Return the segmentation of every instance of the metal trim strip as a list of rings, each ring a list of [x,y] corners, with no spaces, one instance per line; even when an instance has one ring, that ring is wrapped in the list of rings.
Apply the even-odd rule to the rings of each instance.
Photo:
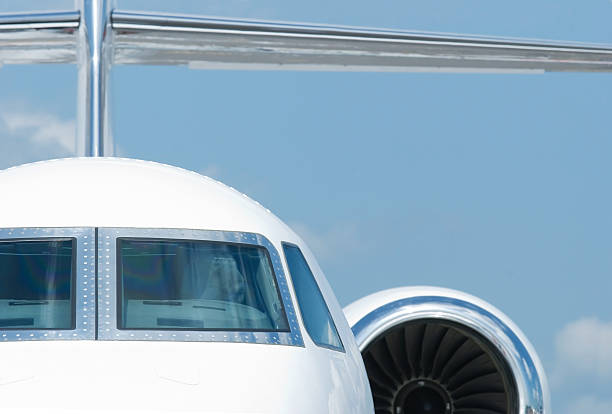
[[[0,233],[0,240],[48,238],[76,238],[76,283],[74,287],[76,292],[74,305],[76,327],[72,330],[0,330],[0,341],[62,340],[95,340],[95,235],[94,228],[1,228]]]

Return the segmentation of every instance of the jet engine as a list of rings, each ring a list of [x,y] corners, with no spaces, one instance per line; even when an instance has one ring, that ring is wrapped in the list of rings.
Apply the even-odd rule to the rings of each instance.
[[[370,384],[376,414],[550,414],[549,394],[546,377],[538,356],[525,336],[509,318],[491,305],[475,297],[453,290],[429,287],[412,287],[382,291],[358,300],[344,309],[362,355]]]

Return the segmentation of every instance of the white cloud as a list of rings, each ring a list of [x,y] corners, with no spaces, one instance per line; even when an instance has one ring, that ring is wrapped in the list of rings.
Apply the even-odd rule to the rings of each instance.
[[[366,247],[363,243],[363,238],[359,235],[357,226],[351,223],[338,223],[332,227],[324,231],[320,232],[313,231],[310,227],[301,223],[294,222],[290,224],[291,228],[303,238],[318,259],[325,260],[334,257],[341,257],[348,253],[353,253],[363,251]]]
[[[36,144],[46,144],[48,143],[57,145],[62,149],[68,152],[75,152],[75,124],[74,120],[61,120],[56,116],[48,113],[16,112],[3,112],[0,117],[8,133],[14,135],[29,134],[29,138]]]
[[[36,160],[76,155],[76,134],[75,121],[71,119],[65,120],[49,112],[39,111],[31,111],[22,109],[16,110],[8,109],[9,105],[3,104],[0,108],[0,168],[6,167]]]
[[[586,376],[603,380],[612,380],[612,322],[603,322],[596,318],[584,318],[567,324],[557,335],[555,344],[557,362],[552,377],[553,386],[557,386],[571,378]]]
[[[612,413],[612,400],[608,400],[604,401],[592,396],[586,396],[578,399],[568,405],[562,412],[566,414],[608,414]]]

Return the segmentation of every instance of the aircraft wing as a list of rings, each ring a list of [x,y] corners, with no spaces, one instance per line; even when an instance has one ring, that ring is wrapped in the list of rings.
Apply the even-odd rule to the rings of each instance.
[[[274,22],[170,16],[117,11],[113,11],[111,19],[113,31],[113,64],[189,65],[194,68],[231,69],[247,70],[252,69],[360,71],[487,72],[573,71],[600,72],[612,71],[612,46],[554,42],[384,30]]]
[[[555,71],[612,72],[612,45],[605,45],[431,33],[277,22],[150,14],[113,10],[104,34],[104,45],[114,64],[188,65],[193,68],[232,69],[246,70],[259,69],[335,71],[460,72],[534,72]],[[0,64],[23,63],[77,63],[77,49],[85,43],[79,41],[79,28],[83,26],[82,17],[79,11],[0,15]]]
[[[548,72],[612,72],[612,45],[604,45],[414,32],[294,23],[155,14],[112,10],[110,2],[89,0],[81,3],[80,10],[48,13],[0,14],[0,64],[73,63],[78,65],[78,117],[77,134],[85,145],[84,152],[93,156],[111,155],[113,146],[108,114],[108,72],[113,64],[168,65],[185,65],[196,69],[352,71],[537,73]]]

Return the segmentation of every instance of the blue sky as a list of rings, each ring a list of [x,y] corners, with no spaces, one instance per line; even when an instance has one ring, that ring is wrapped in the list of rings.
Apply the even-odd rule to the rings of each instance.
[[[115,67],[112,73],[113,128],[119,155],[174,164],[218,178],[257,199],[297,230],[313,248],[342,305],[377,290],[396,286],[423,284],[451,287],[483,297],[511,316],[536,346],[550,377],[555,413],[612,413],[612,307],[609,300],[612,289],[612,197],[609,190],[612,148],[610,121],[612,78],[609,74],[491,75],[243,72],[202,71],[163,67]],[[515,2],[437,0],[404,2],[315,1],[299,4],[278,1],[170,2],[135,0],[118,0],[118,7],[215,15],[386,27],[404,29],[591,41],[612,43],[612,0]],[[74,121],[76,110],[76,68],[69,66],[5,66],[0,69],[0,168],[38,159],[70,155],[74,150]],[[73,2],[14,1],[0,7],[3,12],[27,7],[69,9]]]

